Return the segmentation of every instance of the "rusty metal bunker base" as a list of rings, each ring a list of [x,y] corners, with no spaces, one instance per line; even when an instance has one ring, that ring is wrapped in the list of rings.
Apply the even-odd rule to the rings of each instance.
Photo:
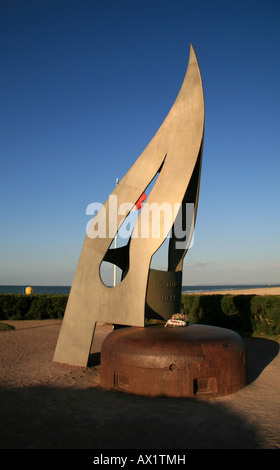
[[[115,330],[104,340],[101,350],[101,386],[107,389],[111,389],[131,394],[154,397],[158,396],[175,397],[205,398],[223,396],[233,393],[243,388],[246,384],[246,356],[245,345],[241,337],[236,333],[230,330],[212,326],[195,324],[184,327],[165,327],[161,325],[150,326],[145,328],[137,327],[128,327]]]

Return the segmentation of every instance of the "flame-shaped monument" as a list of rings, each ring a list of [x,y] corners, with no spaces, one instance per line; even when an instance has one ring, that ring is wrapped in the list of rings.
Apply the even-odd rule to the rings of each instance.
[[[188,349],[200,342],[209,342],[214,333],[214,344],[225,342],[224,331],[194,324],[185,328],[144,327],[145,314],[154,313],[165,319],[169,319],[173,313],[180,311],[183,260],[192,237],[198,202],[204,131],[204,100],[201,76],[195,52],[191,45],[187,72],[180,91],[168,115],[149,144],[117,186],[92,221],[84,242],[68,301],[53,361],[83,366],[87,364],[97,321],[135,327],[119,329],[110,334],[101,352],[101,381],[105,387],[115,388],[132,393],[155,395],[192,396],[204,391],[204,395],[215,395],[226,392],[222,390],[213,371],[195,376],[188,374],[189,387],[179,385],[175,392],[174,385],[168,385],[155,391],[143,384],[147,381],[145,377],[135,382],[135,370],[154,370],[152,365],[163,361],[163,374],[175,373],[174,351],[182,348],[181,341],[186,346],[184,355],[189,357],[183,369],[189,368],[190,364],[199,364],[200,370],[205,359],[201,347],[195,354]],[[156,181],[142,209],[128,243],[120,248],[112,248],[112,243],[120,227],[141,196],[156,176]],[[122,269],[122,281],[114,287],[107,287],[100,277],[100,267],[103,261],[109,261]],[[151,258],[168,237],[169,241],[167,272],[151,269]],[[150,365],[145,368],[141,352],[147,357],[147,350],[151,350],[151,345],[154,350]],[[230,390],[241,388],[244,384],[244,372],[242,367],[242,378]],[[237,344],[244,358],[243,346],[239,337],[232,342]],[[156,237],[152,219],[156,211],[157,217]],[[191,222],[188,222],[188,206],[193,208]],[[133,365],[130,359],[137,356],[140,361]],[[102,224],[102,236],[95,235]],[[149,382],[155,382],[153,374],[148,377]],[[173,358],[173,363],[166,352],[166,347]],[[159,345],[164,345],[165,357]],[[173,383],[168,376],[167,383]]]

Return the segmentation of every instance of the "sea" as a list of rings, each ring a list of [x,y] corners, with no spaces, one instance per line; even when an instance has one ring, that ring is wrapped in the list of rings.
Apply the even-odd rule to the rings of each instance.
[[[193,293],[217,291],[232,290],[241,290],[259,288],[280,287],[280,284],[226,284],[224,285],[192,285],[182,286],[182,293]],[[31,285],[34,294],[69,294],[71,286],[41,286]],[[21,294],[25,292],[26,285],[0,285],[0,293],[8,293]]]

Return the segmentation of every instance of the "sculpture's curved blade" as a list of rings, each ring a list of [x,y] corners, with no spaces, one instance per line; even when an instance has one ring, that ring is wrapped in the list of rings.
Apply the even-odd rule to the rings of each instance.
[[[115,235],[109,228],[110,222],[110,197],[104,204],[106,215],[106,238],[91,238],[91,228],[86,236],[72,286],[54,358],[55,361],[85,366],[87,363],[95,326],[97,320],[125,325],[144,326],[144,315],[150,262],[153,255],[162,244],[173,225],[179,210],[178,205],[186,203],[188,199],[192,199],[195,205],[195,214],[197,206],[204,130],[204,101],[201,77],[195,53],[191,45],[187,72],[179,93],[169,113],[156,134],[128,172],[115,188],[111,195],[117,196],[117,204],[115,209],[119,227],[126,215],[119,215],[119,209],[123,203],[131,202],[131,209],[160,168],[160,172],[148,199],[149,204],[144,204],[130,241],[129,252],[129,268],[125,277],[120,284],[113,288],[106,287],[101,280],[99,271],[101,262],[106,259],[106,255]],[[174,208],[167,227],[162,230],[158,238],[153,238],[149,224],[149,209],[153,203],[160,207],[166,203]],[[169,261],[170,269],[181,270],[182,260],[187,248],[176,254],[174,243],[171,243]],[[91,227],[97,222],[93,219]]]

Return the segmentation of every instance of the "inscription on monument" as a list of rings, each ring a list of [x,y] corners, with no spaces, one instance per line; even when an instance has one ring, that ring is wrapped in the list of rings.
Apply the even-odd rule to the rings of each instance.
[[[149,308],[163,318],[167,320],[174,314],[180,310],[181,288],[181,280],[182,276],[181,272],[171,271],[167,271],[167,272],[150,269],[147,293],[147,308]]]
[[[176,281],[170,281],[166,280],[166,281],[159,280],[157,284],[160,288],[164,287],[169,288],[176,288],[178,286],[178,282]]]
[[[161,298],[161,302],[175,302],[176,300],[176,295],[174,294],[172,295],[162,295]]]

